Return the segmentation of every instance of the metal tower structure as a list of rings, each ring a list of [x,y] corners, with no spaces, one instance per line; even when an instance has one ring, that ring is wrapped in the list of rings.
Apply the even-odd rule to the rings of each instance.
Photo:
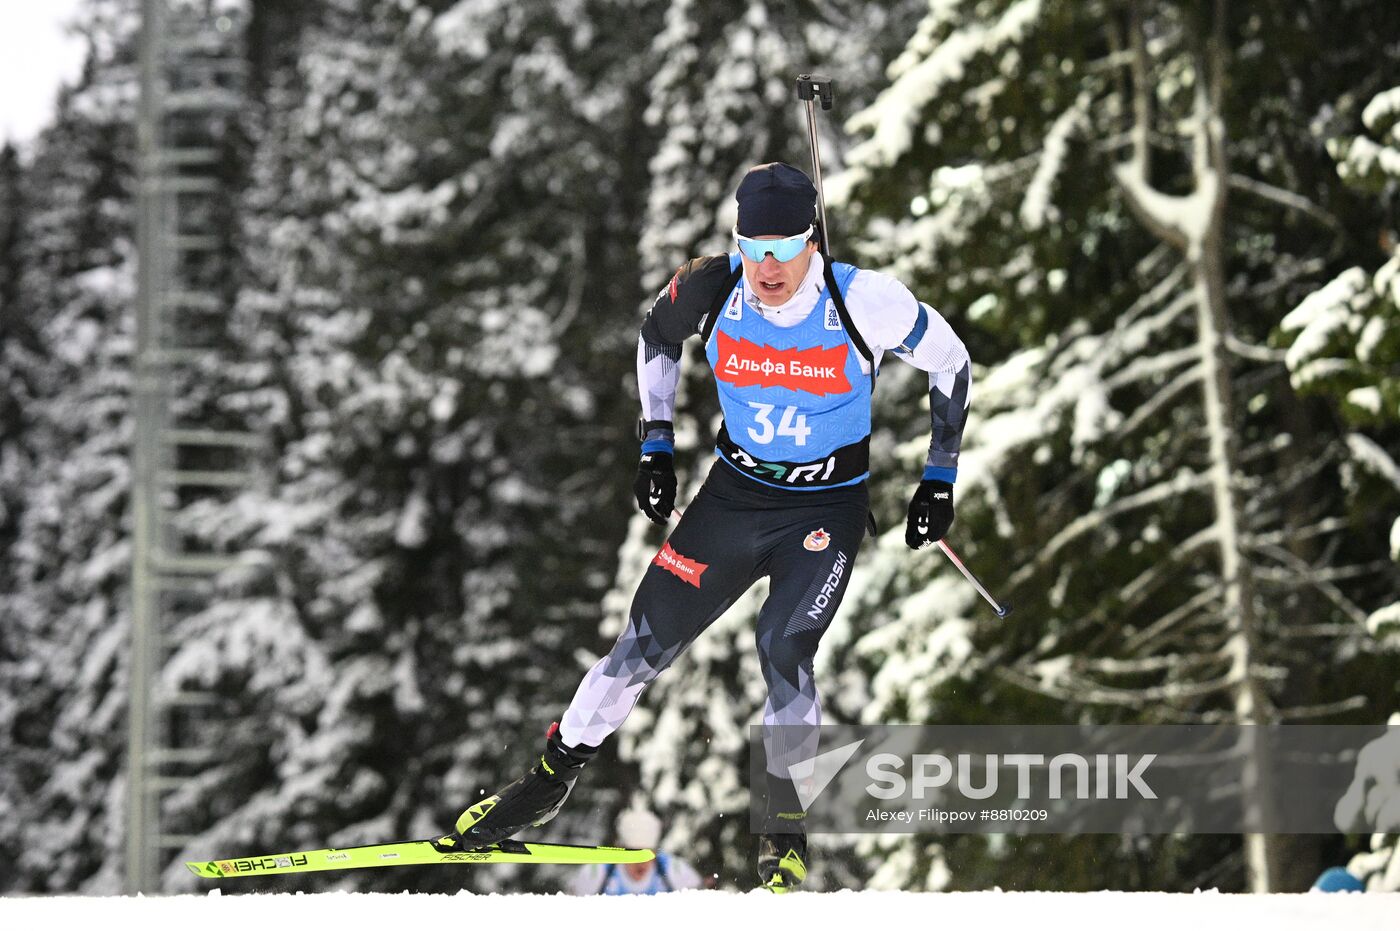
[[[231,302],[228,159],[229,128],[244,99],[243,4],[226,0],[141,0],[140,95],[137,132],[139,185],[137,230],[138,272],[133,383],[131,633],[125,886],[128,894],[161,892],[161,874],[172,853],[187,842],[162,816],[162,797],[212,760],[207,730],[190,719],[215,708],[214,696],[170,693],[158,684],[172,626],[210,599],[212,576],[238,562],[238,554],[198,551],[174,523],[180,509],[208,495],[226,494],[247,484],[247,457],[259,439],[229,423],[211,419],[190,398],[190,390],[229,349],[225,317]]]

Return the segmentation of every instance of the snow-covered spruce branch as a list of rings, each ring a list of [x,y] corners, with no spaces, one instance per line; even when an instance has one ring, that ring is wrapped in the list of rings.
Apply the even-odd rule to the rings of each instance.
[[[1309,526],[1328,513],[1327,502],[1314,499],[1299,499],[1276,494],[1274,486],[1265,478],[1254,476],[1240,481],[1237,485],[1241,495],[1248,500],[1246,507],[1245,523],[1249,530],[1240,532],[1242,542],[1251,535],[1282,529],[1286,531],[1289,526]],[[1268,501],[1261,500],[1266,496],[1270,496]]]
[[[1082,71],[1087,75],[1103,75],[1112,76],[1122,68],[1131,66],[1132,62],[1131,52],[1121,48],[1121,37],[1118,42],[1113,44],[1112,50],[1106,55],[1100,58],[1087,60],[1082,64]]]
[[[1179,293],[1168,305],[1149,316],[1142,315],[1159,305],[1169,292],[1165,289],[1170,281],[1173,285],[1180,280],[1178,276],[1169,275],[1163,282],[1134,303],[1105,336],[1106,347],[1132,356],[1138,354],[1150,341],[1152,337],[1178,323],[1195,305],[1195,293],[1190,291]],[[1118,360],[1119,356],[1104,352],[1098,365],[1100,369]]]
[[[1177,627],[1198,616],[1221,597],[1221,585],[1215,584],[1204,589],[1125,641],[1124,648],[1128,653],[1139,653],[1158,644]]]
[[[1314,257],[1300,261],[1279,261],[1274,268],[1275,276],[1266,281],[1253,285],[1243,292],[1245,296],[1255,300],[1264,300],[1293,285],[1302,278],[1313,278],[1325,272],[1327,268],[1327,261],[1321,257]]]
[[[1275,454],[1292,443],[1292,437],[1287,434],[1276,434],[1260,440],[1248,446],[1241,449],[1237,455],[1237,462],[1241,465],[1250,465],[1263,457]]]
[[[1231,188],[1249,193],[1301,213],[1314,219],[1334,232],[1340,234],[1345,232],[1341,222],[1332,214],[1303,196],[1294,192],[1288,191],[1238,173],[1230,173],[1227,180]]]
[[[1199,360],[1200,352],[1199,347],[1192,346],[1144,357],[1140,356],[1118,371],[1104,380],[1104,386],[1111,391],[1163,374],[1169,373],[1185,365]]]
[[[1043,637],[1032,652],[1022,655],[1022,661],[1041,662],[1065,640],[1072,640],[1098,630],[1094,648],[1107,648],[1123,625],[1123,618],[1129,616],[1135,605],[1116,603],[1113,616],[1104,604],[1067,624],[1057,635]],[[1168,643],[1170,637],[1180,637],[1199,620],[1212,620],[1216,616],[1206,612],[1204,608],[1221,595],[1221,586],[1212,582],[1186,602],[1172,609],[1149,627],[1126,641],[1126,652],[1141,652],[1145,644],[1158,645]],[[1191,542],[1187,551],[1178,546],[1169,559],[1143,574],[1152,574],[1152,585],[1141,586],[1140,599],[1158,584],[1170,577],[1170,571],[1181,566],[1186,557],[1214,541],[1214,536],[1204,533],[1197,542]]]
[[[1120,619],[1135,607],[1135,603],[1119,602],[1114,618],[1110,618],[1107,609],[1101,606],[1070,622],[1057,636],[1048,636],[1037,644],[1030,656],[1042,659],[1064,639],[1073,639],[1089,631],[1108,631],[1121,622]],[[1196,551],[1214,542],[1214,534],[1208,529],[1195,535],[1183,545],[1175,548],[1168,559],[1156,563],[1139,575],[1133,583],[1136,587],[1135,600],[1140,600],[1157,585],[1169,578],[1172,571],[1179,568]],[[1216,583],[1204,589],[1186,605],[1173,610],[1152,627],[1159,632],[1159,638],[1179,623],[1183,625],[1200,614],[1198,600],[1207,594],[1205,601],[1220,597],[1220,586]]]
[[[1147,137],[1149,144],[1154,151],[1161,150],[1187,156],[1191,149],[1191,141],[1155,130],[1149,130]],[[1131,147],[1134,141],[1134,134],[1132,130],[1128,130],[1101,136],[1092,143],[1093,152],[1106,155],[1112,154]]]
[[[1281,722],[1330,717],[1340,713],[1365,709],[1367,705],[1367,699],[1363,696],[1355,695],[1350,697],[1329,703],[1278,709],[1277,714]]]
[[[583,301],[583,290],[588,276],[581,274],[573,274],[564,305],[561,311],[555,315],[554,321],[549,330],[549,338],[551,342],[560,342],[565,333],[577,317],[581,309]],[[582,228],[575,227],[569,239],[569,249],[572,267],[576,269],[585,267],[586,245]]]
[[[574,600],[566,603],[551,605],[542,609],[539,614],[540,619],[552,622],[577,622],[581,623],[597,614],[597,605],[591,601],[579,600]]]
[[[1028,230],[1037,231],[1043,226],[1049,209],[1051,187],[1061,172],[1071,137],[1088,126],[1088,114],[1092,94],[1086,89],[1080,93],[1073,103],[1055,119],[1045,137],[1037,169],[1024,194],[1020,211],[1021,221]]]
[[[1052,682],[1045,682],[1033,673],[1019,668],[999,667],[995,671],[999,677],[1011,684],[1053,699],[1084,704],[1109,705],[1140,709],[1156,703],[1200,698],[1232,690],[1238,683],[1232,673],[1199,683],[1174,683],[1135,689],[1114,688],[1093,683],[1081,688],[1069,683],[1062,686]]]
[[[1283,529],[1245,536],[1246,544],[1261,545],[1277,545],[1289,540],[1300,541],[1339,531],[1348,530],[1352,524],[1349,519],[1341,517],[1329,517],[1306,527],[1294,529]]]
[[[1276,631],[1273,636],[1281,641],[1325,639],[1343,641],[1366,636],[1366,632],[1358,630],[1353,624],[1333,623],[1320,623],[1298,626],[1291,626]]]
[[[892,165],[910,148],[925,109],[965,74],[971,62],[979,56],[996,54],[1005,46],[1016,46],[1033,29],[1040,15],[1040,0],[1017,0],[991,25],[976,21],[961,21],[926,55],[907,53],[898,59],[892,73],[897,75],[872,104],[849,119],[845,127],[850,134],[870,130],[870,139],[852,148],[847,164],[868,175],[871,170]]]
[[[1217,663],[1222,659],[1217,651],[1205,652],[1190,652],[1129,658],[1104,657],[1094,658],[1078,657],[1070,663],[1070,671],[1080,671],[1105,675],[1137,675],[1154,672],[1173,671]]]
[[[1337,454],[1329,449],[1324,449],[1309,459],[1269,476],[1249,475],[1236,476],[1235,486],[1253,496],[1252,503],[1266,505],[1297,490],[1300,485],[1313,479],[1331,463],[1337,461]],[[1267,441],[1251,448],[1262,458],[1270,452],[1276,452],[1286,444],[1268,447]],[[1251,515],[1262,507],[1247,508]],[[1246,461],[1240,460],[1244,466]]]
[[[1194,304],[1194,295],[1188,292],[1179,296],[1166,307],[1145,318],[1123,319],[1106,335],[1084,333],[1064,343],[1056,350],[1055,365],[1067,359],[1069,367],[1076,367],[1090,359],[1086,367],[1097,378],[1125,357],[1131,360],[1128,365],[1102,382],[1104,389],[1111,391],[1182,365],[1199,356],[1199,349],[1189,348],[1145,357],[1140,354],[1154,336],[1178,322]],[[1151,307],[1150,303],[1139,300],[1133,307],[1143,312]],[[1120,427],[1111,428],[1115,436],[1124,436],[1131,432]],[[1144,419],[1135,414],[1134,428]]]
[[[1159,243],[1136,261],[1133,270],[1134,279],[1146,282],[1157,276],[1160,279],[1157,284],[1146,290],[1124,315],[1126,317],[1135,313],[1140,305],[1147,302],[1154,306],[1164,301],[1169,294],[1174,293],[1184,278],[1186,270],[1178,260],[1176,254],[1166,243]]]
[[[1394,569],[1396,565],[1388,560],[1375,560],[1368,563],[1360,563],[1343,566],[1331,566],[1324,568],[1312,568],[1303,579],[1292,572],[1277,568],[1256,566],[1255,571],[1263,573],[1282,587],[1295,588],[1303,587],[1316,583],[1330,583],[1355,579]]]
[[[1137,429],[1153,417],[1178,395],[1188,388],[1199,384],[1204,374],[1204,367],[1198,363],[1179,375],[1161,388],[1145,403],[1139,406],[1130,417],[1114,428],[1114,435],[1121,438],[1132,435]],[[1193,348],[1190,353],[1194,358],[1200,354]]]
[[[1303,484],[1313,479],[1331,465],[1337,455],[1329,448],[1318,455],[1271,478],[1267,481],[1257,477],[1248,478],[1238,477],[1236,482],[1237,486],[1250,492],[1250,496],[1243,509],[1246,516],[1255,521],[1265,510],[1294,492]],[[1313,508],[1320,513],[1325,513],[1322,504],[1318,503]],[[1252,461],[1241,458],[1242,462]]]
[[[1355,461],[1372,473],[1390,483],[1396,490],[1400,492],[1400,467],[1384,448],[1363,433],[1354,432],[1348,434],[1346,438],[1347,447]]]
[[[1286,350],[1274,349],[1245,342],[1233,334],[1227,334],[1224,341],[1225,348],[1236,356],[1254,361],[1271,364],[1282,364],[1286,357]]]
[[[1159,560],[1151,565],[1121,589],[1121,600],[1125,609],[1135,608],[1160,584],[1167,572],[1185,563],[1197,552],[1213,544],[1218,544],[1219,531],[1213,524],[1198,531],[1184,541],[1176,545],[1168,558]]]
[[[1211,479],[1208,473],[1183,473],[1173,478],[1118,500],[1093,512],[1081,516],[1072,521],[1041,548],[1035,559],[1015,572],[1008,581],[1008,587],[1014,589],[1045,568],[1065,546],[1087,533],[1099,528],[1111,520],[1125,513],[1152,505],[1172,497],[1209,487]]]
[[[1368,613],[1363,611],[1333,584],[1328,577],[1294,554],[1280,546],[1255,544],[1252,550],[1261,554],[1270,556],[1292,571],[1282,572],[1265,567],[1255,567],[1266,581],[1284,583],[1295,586],[1301,584],[1311,587],[1323,595],[1364,630]]]

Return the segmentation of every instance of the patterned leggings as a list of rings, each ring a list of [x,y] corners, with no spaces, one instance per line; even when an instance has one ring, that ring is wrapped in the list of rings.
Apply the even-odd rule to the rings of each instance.
[[[586,674],[560,724],[561,737],[567,745],[597,746],[622,725],[644,688],[761,577],[770,577],[770,592],[757,618],[756,645],[768,691],[763,718],[790,747],[769,747],[769,766],[804,747],[813,749],[822,711],[813,676],[813,661],[819,642],[840,603],[867,526],[868,492],[865,483],[817,491],[787,491],[763,486],[717,459],[702,487],[645,574],[633,600],[628,623],[612,647]]]

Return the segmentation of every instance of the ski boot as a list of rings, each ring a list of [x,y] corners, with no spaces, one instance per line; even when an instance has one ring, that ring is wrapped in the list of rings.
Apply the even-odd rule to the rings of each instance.
[[[804,880],[807,872],[805,863],[807,845],[805,833],[791,834],[764,834],[760,836],[757,868],[763,887],[774,893],[789,893]]]
[[[803,795],[790,776],[765,771],[764,790],[764,815],[758,848],[757,869],[763,887],[775,893],[789,893],[806,879],[807,838],[805,828],[806,810],[802,802]]]
[[[582,768],[597,752],[597,747],[567,747],[559,736],[558,722],[553,722],[548,732],[545,751],[526,774],[497,793],[471,806],[458,817],[452,833],[438,839],[433,845],[441,852],[450,852],[477,849],[495,844],[530,826],[542,826],[556,815],[571,792]]]

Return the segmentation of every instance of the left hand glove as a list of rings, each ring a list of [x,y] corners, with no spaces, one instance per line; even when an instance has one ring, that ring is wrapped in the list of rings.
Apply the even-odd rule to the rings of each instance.
[[[912,549],[920,549],[941,540],[947,533],[954,519],[953,485],[945,481],[926,479],[921,481],[909,505],[906,532],[906,544]]]
[[[674,471],[672,454],[658,451],[642,454],[634,484],[634,491],[639,508],[652,522],[665,525],[673,511],[677,489],[677,478]]]

